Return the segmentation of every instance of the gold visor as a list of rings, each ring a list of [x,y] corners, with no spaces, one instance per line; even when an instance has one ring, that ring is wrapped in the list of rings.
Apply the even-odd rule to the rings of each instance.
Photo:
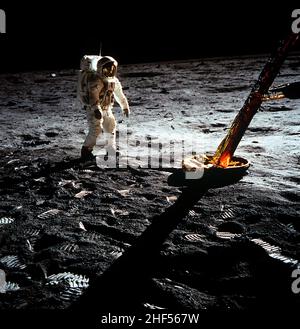
[[[116,70],[116,66],[112,63],[108,63],[104,65],[102,71],[103,75],[107,77],[111,77],[115,76]]]

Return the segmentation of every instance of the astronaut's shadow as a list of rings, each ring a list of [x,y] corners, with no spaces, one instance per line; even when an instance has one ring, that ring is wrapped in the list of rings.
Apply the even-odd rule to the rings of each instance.
[[[118,172],[130,171],[134,174],[140,175],[142,171],[147,171],[148,169],[152,171],[160,171],[172,173],[176,173],[179,169],[170,167],[164,168],[161,167],[157,168],[143,168],[139,166],[129,166],[131,165],[123,166],[119,166],[119,162],[113,162],[113,166],[110,166],[104,162],[103,166],[99,165],[99,162],[97,161],[97,157],[88,160],[84,160],[80,157],[76,157],[72,158],[67,157],[59,161],[52,162],[50,161],[45,165],[44,165],[42,171],[57,172],[73,168],[74,169],[91,169],[97,171],[101,171],[105,170],[107,172],[111,172],[120,171]]]
[[[64,158],[60,161],[49,161],[41,167],[41,171],[36,175],[55,173],[53,172],[58,172],[66,170],[73,168],[74,169],[84,169],[89,168],[98,169],[97,165],[96,164],[96,160],[83,161],[80,157],[76,157],[72,158],[68,157]]]

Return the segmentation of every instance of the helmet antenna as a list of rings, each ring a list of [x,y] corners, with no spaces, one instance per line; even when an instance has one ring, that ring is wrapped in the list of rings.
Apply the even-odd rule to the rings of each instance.
[[[100,42],[100,47],[99,54],[100,58],[102,56],[101,52],[102,54],[102,42]]]

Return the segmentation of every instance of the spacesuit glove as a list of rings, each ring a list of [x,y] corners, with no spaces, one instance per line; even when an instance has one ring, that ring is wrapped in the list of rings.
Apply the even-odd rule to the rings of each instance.
[[[126,108],[124,109],[123,110],[123,114],[128,118],[130,114],[130,110]]]
[[[95,109],[94,112],[95,118],[99,120],[102,118],[102,115],[100,110],[99,109]]]

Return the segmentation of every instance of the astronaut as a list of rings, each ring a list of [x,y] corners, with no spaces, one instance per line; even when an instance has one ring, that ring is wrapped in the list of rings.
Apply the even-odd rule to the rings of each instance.
[[[92,152],[99,135],[103,134],[105,138],[105,147],[107,154],[118,154],[116,148],[116,121],[112,110],[114,103],[114,99],[118,102],[125,116],[128,117],[130,113],[129,105],[126,97],[123,92],[121,83],[116,76],[118,63],[115,59],[109,56],[84,56],[81,62],[79,78],[78,95],[80,100],[84,106],[87,116],[89,130],[81,150],[81,157],[83,160],[94,159]]]

